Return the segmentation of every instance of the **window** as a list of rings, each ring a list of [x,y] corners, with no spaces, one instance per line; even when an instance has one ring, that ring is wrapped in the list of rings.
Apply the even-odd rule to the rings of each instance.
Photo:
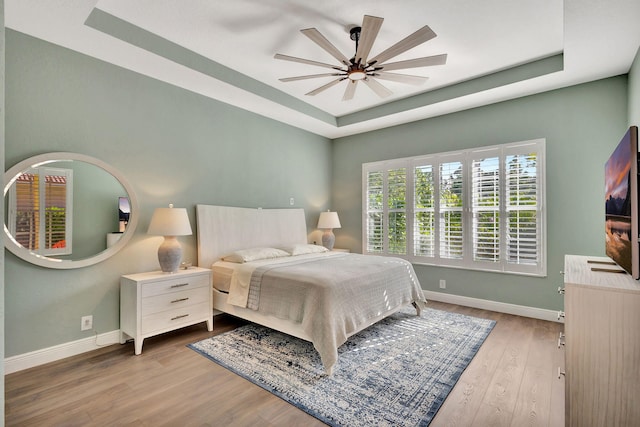
[[[72,171],[67,169],[58,169],[42,167],[32,169],[18,176],[9,193],[9,226],[11,234],[20,245],[40,255],[58,255],[71,254],[72,182]]]
[[[545,140],[536,140],[490,147],[363,164],[363,241],[364,253],[399,256],[416,263],[546,276],[544,165]]]

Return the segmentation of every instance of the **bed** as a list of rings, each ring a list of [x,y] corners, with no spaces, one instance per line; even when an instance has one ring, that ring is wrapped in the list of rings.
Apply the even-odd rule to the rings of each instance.
[[[419,315],[426,302],[421,288],[411,264],[403,259],[327,251],[323,247],[308,244],[304,209],[259,209],[204,205],[197,205],[198,266],[212,268],[213,305],[215,310],[245,319],[311,342],[320,355],[326,373],[330,375],[337,361],[337,350],[349,337],[406,306],[412,304]]]

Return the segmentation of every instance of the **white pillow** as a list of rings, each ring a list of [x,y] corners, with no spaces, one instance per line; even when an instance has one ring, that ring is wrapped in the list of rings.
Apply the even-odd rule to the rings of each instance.
[[[329,250],[323,246],[310,244],[296,244],[280,248],[287,252],[292,256],[308,254],[328,252]]]
[[[265,259],[270,259],[289,256],[291,255],[287,252],[281,249],[266,247],[262,247],[258,248],[253,248],[236,251],[223,257],[222,260],[230,262],[241,263]]]

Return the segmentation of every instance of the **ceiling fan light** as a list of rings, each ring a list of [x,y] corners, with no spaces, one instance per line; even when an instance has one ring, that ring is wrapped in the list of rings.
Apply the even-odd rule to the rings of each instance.
[[[363,80],[366,78],[366,74],[364,71],[356,70],[357,71],[353,71],[348,74],[348,78],[353,81]]]

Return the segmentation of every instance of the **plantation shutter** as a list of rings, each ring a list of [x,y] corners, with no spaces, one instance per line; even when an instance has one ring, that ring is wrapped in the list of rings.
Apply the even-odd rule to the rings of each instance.
[[[435,195],[433,165],[424,165],[414,167],[414,199],[413,256],[434,257],[436,249],[435,246],[435,237],[436,233],[435,226]]]
[[[506,174],[506,209],[508,226],[507,227],[507,262],[512,264],[529,265],[536,265],[540,263],[539,213],[538,157],[537,153],[507,155],[505,160]]]
[[[40,199],[39,184],[39,174],[25,173],[19,176],[15,183],[16,200],[15,205],[15,220],[8,222],[15,228],[12,233],[18,243],[26,248],[39,250],[40,211],[39,206]]]
[[[44,220],[45,222],[42,228],[44,231],[44,249],[61,249],[66,247],[66,224],[67,202],[67,183],[66,174],[61,175],[48,173],[45,177],[44,206],[45,213]]]
[[[406,168],[388,169],[388,196],[387,200],[388,206],[388,253],[395,254],[403,255],[407,253],[406,214]]]
[[[384,249],[384,206],[383,202],[384,198],[384,176],[382,171],[372,171],[367,173],[366,188],[366,213],[367,217],[366,226],[366,247],[368,252],[375,253],[382,253]]]
[[[471,196],[472,228],[472,245],[473,261],[499,262],[501,253],[500,248],[501,243],[500,224],[500,157],[486,157],[488,158],[475,159],[471,161],[471,185],[472,189]]]
[[[439,178],[439,220],[440,224],[439,233],[439,254],[441,258],[450,259],[463,259],[463,253],[463,179],[462,162],[458,161],[440,163]]]

